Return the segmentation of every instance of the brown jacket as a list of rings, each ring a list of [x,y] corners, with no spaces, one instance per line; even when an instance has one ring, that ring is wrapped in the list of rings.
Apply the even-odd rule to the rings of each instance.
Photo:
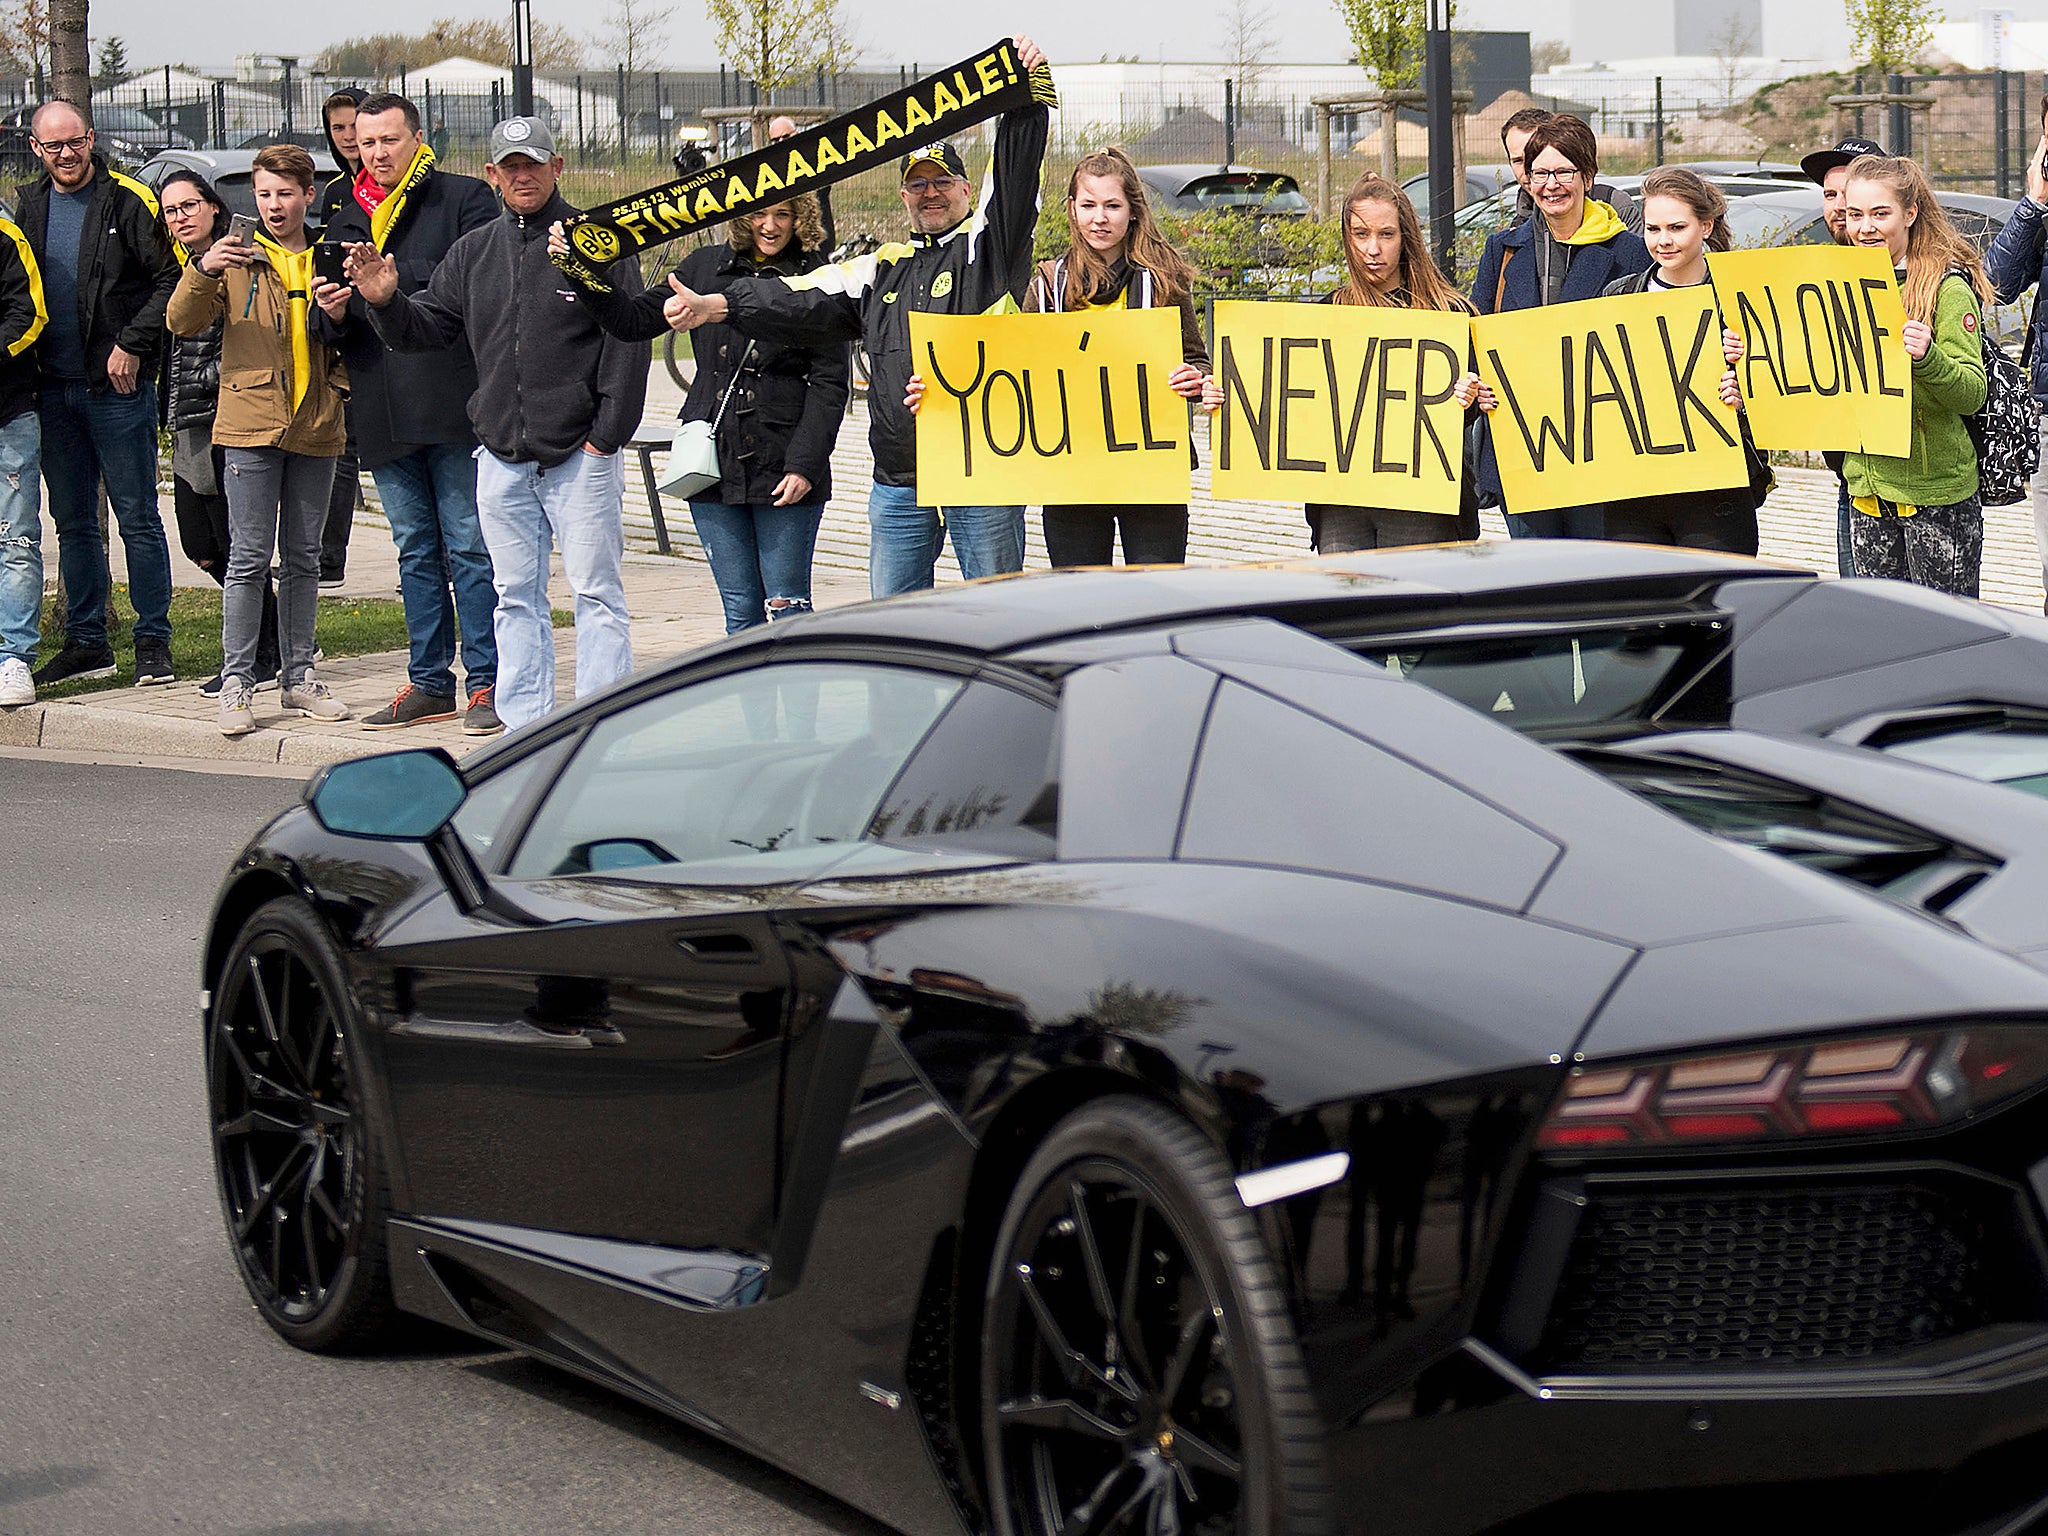
[[[169,302],[166,319],[169,330],[179,336],[194,336],[224,317],[218,410],[214,422],[212,442],[222,447],[275,448],[310,457],[338,457],[347,443],[342,405],[348,394],[346,373],[338,354],[313,333],[308,340],[310,383],[295,414],[291,394],[291,344],[287,332],[289,308],[284,287],[267,261],[248,268],[230,268],[221,280],[206,275],[196,261],[188,264]]]

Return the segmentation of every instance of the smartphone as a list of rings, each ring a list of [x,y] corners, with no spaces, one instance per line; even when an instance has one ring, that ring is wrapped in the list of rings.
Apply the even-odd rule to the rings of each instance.
[[[235,212],[231,218],[226,238],[231,241],[246,245],[253,245],[256,219],[252,216]]]
[[[313,245],[313,268],[316,278],[341,286],[347,286],[348,280],[345,269],[346,253],[345,247],[338,243],[322,240]]]

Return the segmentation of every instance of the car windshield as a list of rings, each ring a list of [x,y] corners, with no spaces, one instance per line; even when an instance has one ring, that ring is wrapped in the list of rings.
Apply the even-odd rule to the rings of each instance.
[[[1447,695],[1519,731],[1555,735],[1601,734],[1623,724],[1632,730],[1661,717],[1724,649],[1721,627],[1705,620],[1629,626],[1606,632],[1511,634],[1414,642],[1362,639],[1348,645],[1356,654]],[[1688,719],[1693,724],[1725,724],[1725,709],[1713,708],[1714,690],[1696,690],[1695,707],[1709,709],[1707,719]]]
[[[1202,178],[1184,187],[1178,196],[1203,208],[1257,208],[1268,212],[1295,213],[1308,211],[1310,204],[1290,177],[1262,174],[1231,174]]]
[[[1959,730],[1893,741],[1879,748],[1887,754],[1989,783],[2003,785],[2048,798],[2048,723],[2005,720]]]

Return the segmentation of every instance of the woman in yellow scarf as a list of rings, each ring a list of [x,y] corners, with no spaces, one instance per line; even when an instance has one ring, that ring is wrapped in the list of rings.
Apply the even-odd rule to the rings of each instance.
[[[321,719],[344,719],[349,712],[312,673],[320,539],[337,459],[345,447],[345,376],[337,357],[309,326],[313,255],[304,225],[314,186],[314,162],[298,145],[272,145],[256,155],[251,178],[261,220],[251,242],[220,239],[189,264],[169,305],[166,323],[178,336],[195,335],[224,318],[220,392],[212,440],[223,449],[230,528],[228,568],[223,597],[223,682],[219,696],[222,733],[235,736],[254,730],[253,699],[264,582],[274,547],[282,560],[276,602],[284,711]]]

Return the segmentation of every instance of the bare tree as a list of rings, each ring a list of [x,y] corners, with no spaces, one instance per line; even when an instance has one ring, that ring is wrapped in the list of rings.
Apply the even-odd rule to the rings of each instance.
[[[50,96],[73,103],[90,124],[91,70],[89,55],[89,0],[50,0],[49,11],[51,64]]]
[[[1271,6],[1260,0],[1227,0],[1218,14],[1222,52],[1241,105],[1249,99],[1266,73],[1278,45],[1277,19]]]
[[[1531,47],[1531,73],[1543,73],[1570,63],[1571,53],[1569,45],[1560,39],[1547,39],[1534,42]]]
[[[629,74],[648,67],[667,41],[667,30],[675,7],[650,0],[612,0],[611,9],[605,14],[603,26],[591,38],[604,60],[623,64]]]
[[[1725,108],[1736,105],[1745,74],[1743,61],[1756,47],[1756,31],[1732,13],[1710,39],[1710,53],[1715,62],[1717,82],[1722,86],[1721,98]]]
[[[50,19],[46,0],[12,0],[0,8],[0,54],[4,54],[5,62],[22,74],[47,76],[50,66]]]

